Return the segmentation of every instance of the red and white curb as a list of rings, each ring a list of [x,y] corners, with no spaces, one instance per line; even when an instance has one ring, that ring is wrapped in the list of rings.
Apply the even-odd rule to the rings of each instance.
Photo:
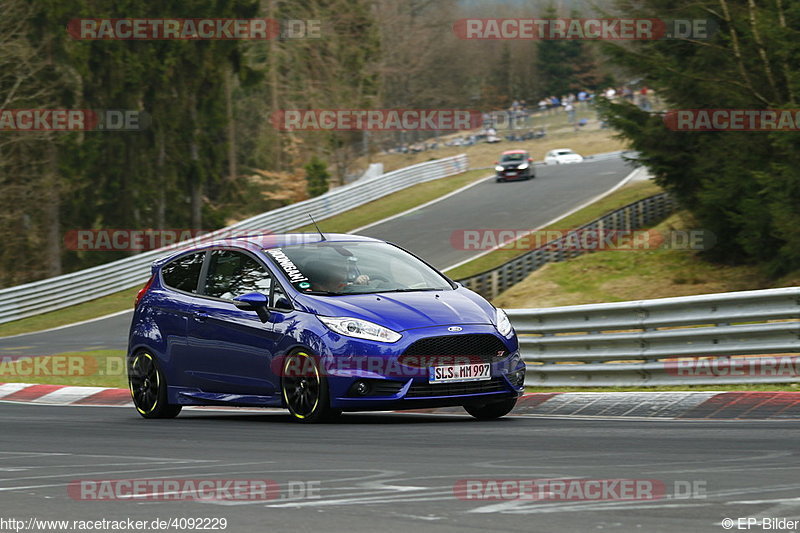
[[[680,419],[800,419],[800,392],[760,391],[706,392],[677,391],[673,392],[609,392],[529,393],[520,398],[512,414],[524,415],[564,417]],[[421,411],[436,413],[459,413],[461,408],[441,408]]]
[[[39,384],[11,383],[1,383],[0,388],[0,400],[5,401],[26,402],[47,405],[85,405],[108,406],[132,406],[130,390],[112,388],[67,386]]]
[[[677,419],[800,419],[800,392],[765,391],[717,392],[612,392],[529,393],[520,398],[512,414],[523,415],[615,418],[620,417]],[[109,406],[132,406],[130,391],[126,389],[15,383],[0,383],[0,401],[23,402],[42,405]],[[464,412],[460,407],[415,410],[415,412],[451,414]]]

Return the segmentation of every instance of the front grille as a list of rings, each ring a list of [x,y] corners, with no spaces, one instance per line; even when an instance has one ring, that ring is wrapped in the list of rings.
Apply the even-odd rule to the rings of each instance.
[[[461,334],[423,338],[412,343],[398,359],[403,365],[421,368],[451,364],[464,364],[489,363],[497,361],[508,354],[505,344],[496,336],[489,334]]]
[[[471,394],[498,392],[508,392],[508,389],[503,378],[495,378],[490,380],[470,382],[454,383],[437,383],[433,384],[422,382],[413,382],[405,398],[431,397],[448,396]]]
[[[394,396],[398,394],[404,385],[404,382],[384,380],[372,380],[371,395],[376,396]]]

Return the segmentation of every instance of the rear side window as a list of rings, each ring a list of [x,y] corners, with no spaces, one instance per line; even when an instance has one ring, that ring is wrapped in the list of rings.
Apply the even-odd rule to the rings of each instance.
[[[172,261],[162,268],[162,277],[165,284],[171,288],[187,292],[196,293],[201,270],[203,263],[205,252],[184,255]]]
[[[212,253],[205,285],[205,295],[224,299],[232,299],[237,296],[253,292],[259,292],[269,296],[272,280],[270,273],[263,265],[247,254],[230,250],[214,250]]]

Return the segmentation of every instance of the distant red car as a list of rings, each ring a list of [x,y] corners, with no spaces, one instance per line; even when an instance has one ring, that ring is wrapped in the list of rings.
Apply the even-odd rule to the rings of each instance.
[[[500,160],[495,163],[496,177],[496,182],[519,180],[528,180],[536,177],[533,162],[527,151],[521,150],[511,150],[502,153]]]

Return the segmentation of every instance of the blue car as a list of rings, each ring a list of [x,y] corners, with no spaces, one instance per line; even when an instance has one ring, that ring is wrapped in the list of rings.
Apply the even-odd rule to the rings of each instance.
[[[284,407],[299,421],[316,422],[330,419],[346,411],[397,410],[462,405],[475,419],[497,419],[511,411],[524,388],[525,365],[520,357],[517,337],[506,314],[402,248],[373,238],[341,234],[289,234],[251,236],[212,242],[177,252],[153,263],[152,276],[136,297],[127,358],[129,384],[136,409],[145,418],[173,418],[187,405]]]

